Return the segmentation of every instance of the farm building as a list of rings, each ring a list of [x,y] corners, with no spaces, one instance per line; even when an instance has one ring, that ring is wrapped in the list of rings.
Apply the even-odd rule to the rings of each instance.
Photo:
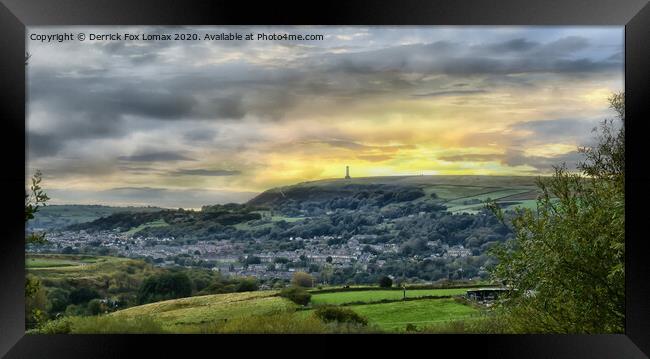
[[[509,290],[503,287],[494,287],[492,288],[479,288],[475,289],[467,290],[466,295],[467,298],[473,300],[481,302],[486,301],[492,301],[497,299],[499,295]]]

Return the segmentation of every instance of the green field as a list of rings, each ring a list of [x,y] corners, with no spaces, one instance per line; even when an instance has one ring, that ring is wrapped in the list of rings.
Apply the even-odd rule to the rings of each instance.
[[[48,205],[42,208],[36,213],[34,219],[28,222],[29,228],[42,228],[49,229],[62,228],[66,226],[79,223],[90,222],[99,218],[108,216],[115,213],[124,212],[152,212],[161,210],[163,208],[151,207],[113,207],[98,205]]]
[[[60,259],[46,258],[27,258],[25,262],[26,269],[43,268],[65,267],[70,266],[78,266],[83,264],[82,262],[76,261]]]
[[[378,302],[384,300],[399,300],[403,298],[403,290],[369,290],[367,291],[350,291],[344,292],[322,293],[312,295],[312,304],[316,305],[323,304],[327,304],[338,305],[350,303],[363,302],[367,303]],[[406,290],[406,298],[413,298],[433,296],[451,296],[464,295],[468,288],[449,288],[447,289],[426,289]]]
[[[158,220],[152,221],[132,228],[126,232],[124,233],[127,235],[133,235],[142,230],[146,228],[161,227],[165,227],[170,225],[163,220],[164,219],[160,219]]]
[[[377,326],[381,329],[387,331],[403,331],[408,323],[419,327],[431,324],[470,318],[479,314],[479,310],[467,305],[456,302],[454,299],[423,299],[421,300],[403,301],[379,304],[357,305],[348,307],[369,320],[369,323]]]
[[[199,332],[203,326],[220,325],[229,320],[239,320],[251,317],[272,315],[295,311],[295,318],[303,320],[313,317],[313,309],[296,311],[299,307],[286,299],[277,296],[277,290],[209,295],[164,301],[130,308],[110,314],[110,316],[128,319],[147,317],[155,318],[167,332]],[[450,298],[401,300],[402,291],[394,290],[369,290],[313,294],[312,305],[319,305],[323,304],[336,305],[362,301],[369,303],[385,300],[396,300],[395,302],[349,305],[345,306],[367,318],[371,327],[388,332],[403,331],[408,323],[421,326],[430,324],[470,318],[480,312],[476,309]],[[450,288],[448,289],[429,289],[407,290],[411,297],[438,295],[444,296],[465,294],[466,288]]]
[[[46,276],[51,274],[70,273],[81,271],[85,274],[99,270],[106,270],[113,267],[119,267],[121,264],[136,261],[125,258],[102,256],[76,255],[52,254],[28,254],[25,262],[27,271],[32,274]]]
[[[221,322],[226,319],[232,319],[250,316],[270,314],[294,309],[296,305],[286,299],[275,296],[278,291],[257,291],[252,292],[221,294],[185,298],[153,303],[126,309],[110,314],[112,316],[128,318],[143,316],[151,316],[161,323],[163,327],[172,331],[187,331],[199,325]]]

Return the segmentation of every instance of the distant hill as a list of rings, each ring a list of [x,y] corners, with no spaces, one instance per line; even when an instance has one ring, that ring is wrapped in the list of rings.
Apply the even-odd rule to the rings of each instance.
[[[28,222],[29,228],[34,229],[47,229],[45,230],[60,229],[75,224],[90,222],[100,218],[109,216],[116,213],[131,212],[156,212],[162,210],[162,208],[156,207],[115,207],[99,205],[48,205],[39,209],[32,221]]]
[[[402,193],[413,193],[402,197],[405,201],[425,197],[418,200],[432,200],[439,203],[446,203],[449,210],[453,212],[457,210],[473,212],[475,208],[482,207],[486,199],[498,200],[506,205],[529,205],[528,201],[532,201],[537,197],[536,177],[528,176],[472,176],[434,175],[432,176],[393,176],[367,177],[347,179],[330,179],[298,183],[294,185],[274,188],[267,190],[250,200],[247,204],[255,206],[277,207],[292,201],[299,202],[311,201],[320,202],[342,197],[356,196],[365,193],[371,196],[378,194],[395,193],[394,199],[399,199]],[[421,191],[424,196],[417,196],[415,191]]]
[[[294,185],[269,189],[244,204],[233,204],[205,206],[199,211],[128,207],[122,208],[95,206],[67,206],[70,208],[55,208],[54,213],[45,212],[46,218],[58,225],[65,224],[65,229],[97,231],[118,229],[132,235],[136,233],[143,236],[166,237],[189,240],[225,239],[238,240],[299,236],[301,237],[337,233],[345,226],[348,233],[364,230],[346,219],[345,224],[334,223],[330,215],[335,212],[355,213],[357,219],[364,217],[369,223],[384,220],[375,217],[379,214],[387,218],[396,218],[440,211],[475,214],[484,210],[487,200],[493,200],[504,208],[523,207],[535,208],[538,189],[535,184],[536,177],[492,176],[394,176],[390,177],[371,177],[348,179],[331,179],[299,183]],[[397,231],[381,225],[375,228],[365,230],[393,234]]]

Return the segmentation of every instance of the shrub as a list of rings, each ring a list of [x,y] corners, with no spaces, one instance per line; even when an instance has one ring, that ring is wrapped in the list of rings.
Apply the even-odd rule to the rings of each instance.
[[[311,294],[304,289],[300,287],[290,287],[284,289],[280,292],[280,296],[288,299],[297,304],[302,305],[306,305],[310,302]]]
[[[160,275],[149,277],[143,282],[138,291],[137,300],[139,304],[144,304],[152,302],[191,296],[192,292],[192,284],[188,276],[183,273],[165,273]]]
[[[47,308],[48,312],[53,313],[66,311],[65,310],[68,304],[69,296],[69,292],[63,289],[59,288],[55,288],[47,292],[48,305]]]
[[[315,316],[325,322],[351,323],[366,326],[368,323],[367,319],[361,316],[352,310],[351,309],[333,306],[324,306],[319,308],[314,312]]]
[[[60,321],[69,321],[69,333],[74,334],[122,334],[165,333],[160,323],[156,321],[151,317],[145,316],[131,318],[117,317],[119,316],[104,315],[106,316],[82,317],[74,317],[66,318]],[[58,324],[59,328],[66,328],[64,324]],[[53,328],[57,328],[56,324]]]
[[[86,303],[92,299],[99,298],[100,294],[95,290],[90,288],[82,287],[81,288],[77,288],[71,291],[69,295],[69,302],[73,304],[79,304]]]
[[[107,315],[107,316],[82,317],[76,316],[66,317],[46,322],[37,329],[30,333],[43,334],[116,334],[129,333],[133,334],[148,333],[165,333],[160,323],[156,322],[153,318],[146,316],[131,318],[127,318]]]
[[[309,274],[304,272],[296,272],[293,276],[291,282],[294,286],[305,287],[312,287],[313,285],[314,278]]]
[[[388,288],[392,287],[393,282],[391,278],[387,276],[384,276],[380,278],[379,282],[379,286],[383,288]]]
[[[71,332],[71,322],[68,316],[60,319],[48,321],[42,324],[36,331],[36,333],[41,334],[67,334]]]
[[[217,333],[257,333],[261,334],[284,333],[325,333],[329,328],[316,318],[309,316],[305,317],[301,317],[289,312],[283,312],[274,314],[236,318],[231,319],[224,323],[223,326],[215,328]]]
[[[87,309],[88,314],[93,315],[98,315],[103,313],[107,311],[107,306],[98,299],[92,299],[92,300],[88,302]]]
[[[406,331],[409,332],[417,332],[417,328],[414,324],[410,323],[409,322],[406,326]]]
[[[258,284],[256,279],[254,278],[242,278],[240,282],[238,283],[236,287],[236,291],[239,292],[256,291],[258,288]]]

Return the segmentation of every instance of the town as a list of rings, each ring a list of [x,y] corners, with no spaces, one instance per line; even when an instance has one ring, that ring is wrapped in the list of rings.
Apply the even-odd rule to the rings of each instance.
[[[381,269],[387,261],[378,258],[380,254],[398,254],[399,248],[395,243],[364,244],[360,242],[375,235],[354,235],[346,240],[340,236],[316,236],[311,238],[289,237],[286,241],[301,243],[300,248],[292,250],[261,251],[256,253],[247,253],[245,244],[222,240],[201,241],[191,244],[180,244],[172,237],[144,237],[114,230],[91,233],[80,231],[55,231],[47,235],[47,244],[28,249],[33,253],[61,253],[65,254],[88,253],[145,259],[157,266],[164,267],[176,266],[208,268],[226,274],[238,276],[254,276],[260,278],[290,278],[295,271],[303,271],[317,273],[325,266],[334,269],[352,268],[358,271],[367,271],[369,263]],[[412,255],[412,259],[459,258],[471,256],[472,252],[461,245],[451,246],[442,243],[439,251],[427,257]],[[430,247],[435,247],[439,245],[438,241],[426,243]],[[341,244],[329,244],[333,239]]]

